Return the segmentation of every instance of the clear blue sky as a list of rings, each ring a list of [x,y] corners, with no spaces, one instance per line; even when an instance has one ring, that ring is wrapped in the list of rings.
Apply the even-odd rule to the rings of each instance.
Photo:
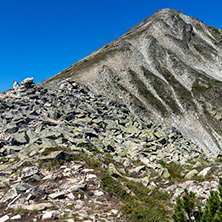
[[[202,20],[207,24],[218,28],[222,28],[222,5],[221,1],[187,0],[151,0],[79,0],[0,0],[0,92],[4,91],[12,87],[12,80],[20,82],[27,77],[34,77],[34,82],[40,82],[49,77],[63,70],[107,43],[121,36],[129,29],[160,9],[165,8],[170,8],[179,10],[186,14]]]

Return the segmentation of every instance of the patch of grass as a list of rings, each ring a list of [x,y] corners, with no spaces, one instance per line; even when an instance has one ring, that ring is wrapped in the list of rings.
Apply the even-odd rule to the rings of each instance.
[[[165,168],[168,169],[168,170],[170,174],[170,179],[169,177],[170,183],[172,183],[173,184],[177,182],[183,181],[184,179],[183,175],[181,174],[184,170],[183,166],[179,164],[173,162],[169,163],[167,163],[163,160],[160,160],[159,163],[160,164]]]
[[[133,195],[127,193],[123,186],[119,181],[114,179],[110,175],[106,174],[101,177],[101,181],[105,189],[108,193],[110,197],[115,197],[119,198],[123,203],[122,209],[124,214],[127,215],[127,221],[137,221],[141,222],[158,221],[167,221],[167,215],[168,211],[166,209],[166,201],[169,199],[168,194],[161,192],[158,190],[151,191],[143,186],[141,183],[136,183],[132,181],[125,181],[128,188],[134,193],[134,197]]]
[[[171,108],[174,113],[178,114],[182,113],[180,111],[180,109],[176,102],[172,97],[173,92],[172,91],[168,84],[148,70],[143,67],[141,67],[144,73],[145,77],[149,80],[150,80],[151,84],[154,88],[157,93],[166,104]]]
[[[16,209],[10,209],[10,211],[14,214],[19,214],[23,215],[28,214],[39,214],[39,210],[28,210],[20,208]]]
[[[164,76],[166,80],[170,83],[177,95],[184,107],[188,109],[188,110],[193,109],[191,110],[196,110],[196,106],[192,99],[192,96],[190,92],[174,77],[168,70],[163,67],[156,67],[159,72]]]
[[[131,78],[131,83],[138,87],[137,88],[141,96],[143,96],[149,104],[151,104],[157,111],[162,112],[160,113],[164,116],[167,116],[168,113],[167,110],[160,100],[159,100],[150,92],[142,81],[138,78],[138,74],[131,70],[129,70],[129,74]]]

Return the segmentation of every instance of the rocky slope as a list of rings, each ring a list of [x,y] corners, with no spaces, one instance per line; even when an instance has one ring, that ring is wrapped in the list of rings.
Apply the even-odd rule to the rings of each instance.
[[[200,146],[205,152],[218,153],[222,147],[222,137],[221,118],[222,102],[221,98],[222,92],[222,33],[219,29],[208,26],[199,20],[185,15],[179,11],[167,9],[164,9],[159,11],[131,29],[118,39],[106,45],[62,72],[44,82],[49,82],[52,80],[70,77],[79,82],[88,86],[96,92],[100,92],[106,96],[126,104],[132,111],[149,120],[177,128],[188,138]]]
[[[216,159],[206,155],[201,148],[185,138],[176,128],[168,128],[140,119],[124,105],[92,92],[88,88],[69,79],[63,81],[57,80],[41,85],[35,85],[31,77],[22,82],[21,86],[14,81],[14,89],[0,95],[0,221],[95,221],[121,221],[162,221],[170,218],[172,211],[172,205],[175,201],[176,197],[181,195],[185,189],[196,191],[202,205],[209,195],[210,190],[216,190],[222,167],[220,156]]]

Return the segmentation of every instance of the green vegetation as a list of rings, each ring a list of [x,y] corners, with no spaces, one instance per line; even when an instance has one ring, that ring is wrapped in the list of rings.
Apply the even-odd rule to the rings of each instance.
[[[221,43],[222,41],[222,37],[221,33],[219,29],[211,26],[208,26],[209,29],[211,33],[214,37],[216,40],[216,41]],[[211,37],[210,35],[209,37]]]
[[[115,197],[119,198],[123,203],[122,209],[124,214],[127,215],[127,221],[150,222],[156,221],[157,222],[167,221],[168,213],[166,206],[169,198],[167,193],[161,192],[158,189],[151,191],[145,187],[140,183],[136,183],[132,181],[125,181],[124,183],[127,188],[134,194],[133,196],[127,192],[127,190],[118,180],[113,178],[109,174],[104,174],[101,178],[101,180],[105,190],[107,191],[110,197]]]
[[[219,192],[215,191],[211,191],[208,199],[206,205],[202,208],[199,206],[197,206],[197,200],[195,196],[195,193],[191,192],[188,192],[185,188],[185,193],[181,199],[179,198],[177,199],[175,208],[175,212],[172,217],[174,221],[175,222],[221,222],[222,220],[222,178],[219,179],[219,184],[218,188]]]
[[[166,163],[162,160],[160,160],[159,163],[160,164],[165,168],[167,169],[170,174],[169,182],[172,184],[177,183],[175,182],[180,182],[185,180],[183,175],[180,173],[184,171],[183,166],[174,162],[168,163]]]
[[[73,160],[80,161],[85,164],[85,167],[89,168],[93,168],[95,173],[101,178],[102,185],[104,190],[106,191],[110,198],[119,199],[122,203],[122,209],[123,214],[127,216],[127,221],[149,222],[153,221],[158,222],[167,221],[169,218],[172,211],[171,205],[169,201],[169,197],[167,193],[159,191],[158,189],[151,190],[145,187],[142,183],[138,183],[116,175],[116,178],[112,177],[102,166],[103,164],[108,165],[111,163],[118,167],[123,167],[120,163],[116,163],[113,159],[111,155],[107,154],[103,154],[102,159],[103,160],[99,160],[96,155],[89,156],[88,154],[83,152],[79,152],[79,156],[77,156],[73,159],[67,159],[67,158],[60,160],[57,159],[40,161],[43,167],[48,167],[48,171],[52,168],[57,168],[64,164],[64,162],[68,162]],[[44,154],[48,155],[52,152],[56,151],[56,148],[53,148],[45,150]],[[91,191],[87,191],[89,196],[93,196],[95,194]],[[64,152],[69,151],[64,148]]]
[[[142,81],[138,78],[136,73],[134,71],[130,70],[129,69],[129,74],[131,78],[131,83],[138,87],[136,87],[141,95],[146,99],[148,103],[152,105],[157,111],[162,112],[160,113],[164,116],[167,116],[167,110],[160,100],[159,100],[150,92]]]
[[[196,110],[196,106],[192,99],[192,96],[190,92],[174,77],[168,70],[163,67],[159,67],[161,66],[157,67],[156,67],[158,71],[162,74],[171,85],[175,91],[181,102],[185,107],[186,109],[191,110],[189,109]]]
[[[158,77],[156,76],[148,70],[143,67],[141,67],[143,71],[146,78],[151,81],[151,84],[154,88],[157,93],[164,102],[171,108],[174,113],[178,114],[180,113],[180,109],[176,102],[172,97],[173,92],[172,91],[168,84]]]

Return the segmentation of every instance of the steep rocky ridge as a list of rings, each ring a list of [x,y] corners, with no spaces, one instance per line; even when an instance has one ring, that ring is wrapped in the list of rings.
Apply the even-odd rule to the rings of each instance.
[[[60,79],[70,77],[79,82],[88,86],[96,92],[102,93],[108,97],[125,103],[132,110],[144,118],[151,120],[157,123],[165,124],[176,127],[187,137],[199,145],[205,152],[218,153],[222,146],[222,129],[221,125],[222,113],[222,102],[221,98],[222,92],[222,33],[219,29],[208,26],[199,20],[185,15],[179,11],[168,9],[164,9],[157,12],[140,23],[128,31],[123,36],[101,48],[60,73],[44,81],[44,84],[56,79]]]

